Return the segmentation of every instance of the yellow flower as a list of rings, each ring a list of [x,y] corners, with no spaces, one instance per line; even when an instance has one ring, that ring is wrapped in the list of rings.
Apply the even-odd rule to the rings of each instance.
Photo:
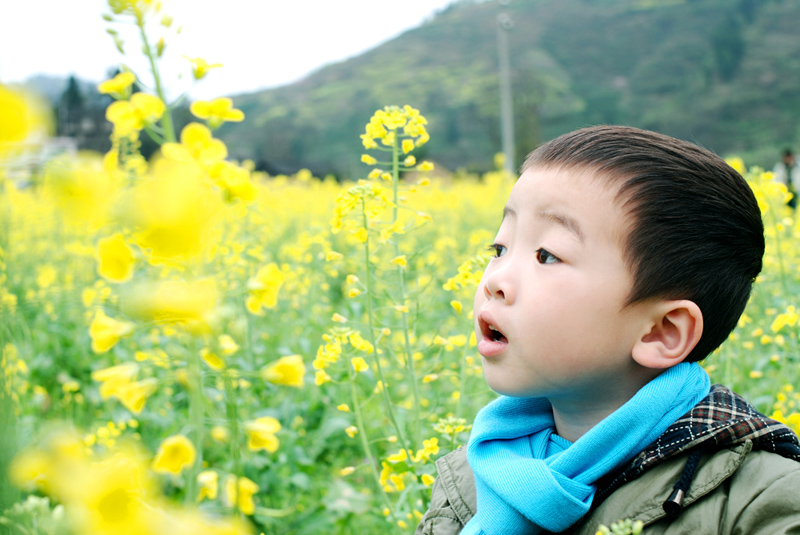
[[[365,352],[369,354],[373,352],[374,348],[370,342],[363,339],[358,332],[353,332],[355,333],[350,334],[349,339],[350,344],[355,348]]]
[[[197,80],[204,78],[210,69],[222,67],[222,64],[208,64],[204,59],[200,58],[185,58],[190,61],[194,78]]]
[[[334,313],[331,319],[335,322],[340,323],[345,323],[347,322],[347,318],[337,313]]]
[[[407,265],[407,260],[405,255],[401,255],[396,257],[391,261],[391,263],[401,267],[406,267]]]
[[[46,265],[37,267],[37,275],[36,280],[37,284],[40,288],[45,289],[49,287],[55,283],[57,278],[57,273],[55,269],[52,265]]]
[[[340,470],[340,475],[343,476],[347,476],[355,472],[355,468],[351,466],[344,468]]]
[[[218,492],[218,472],[211,470],[207,470],[200,472],[197,476],[197,481],[200,487],[197,499],[198,502],[204,499],[213,500],[217,498]]]
[[[107,351],[117,343],[119,339],[132,333],[134,329],[134,325],[129,322],[121,322],[107,316],[103,311],[98,309],[92,322],[89,329],[89,333],[92,341],[91,348],[96,353],[103,353]]]
[[[96,257],[98,264],[98,273],[107,280],[119,283],[126,282],[132,278],[135,258],[131,249],[126,243],[121,233],[117,233],[109,237],[100,239],[97,246]]]
[[[249,291],[249,295],[246,301],[246,308],[252,313],[258,315],[263,315],[262,308],[272,308],[277,305],[278,293],[285,279],[285,275],[275,263],[270,263],[259,270],[255,276],[248,281],[247,286]]]
[[[139,92],[132,95],[129,101],[119,100],[110,104],[106,110],[106,119],[113,124],[117,133],[122,136],[127,136],[159,120],[164,114],[166,107],[158,97],[144,93]]]
[[[116,95],[120,98],[126,98],[129,94],[132,85],[136,80],[136,76],[131,72],[125,71],[118,74],[111,79],[103,82],[98,87],[99,93]]]
[[[184,469],[193,465],[197,457],[197,453],[194,445],[185,435],[173,435],[164,440],[160,445],[152,464],[152,468],[155,472],[162,473],[171,473],[178,476]]]
[[[240,348],[240,347],[233,339],[230,335],[224,334],[219,336],[218,341],[219,346],[223,355],[227,357],[232,355],[236,353]]]
[[[229,98],[223,97],[208,101],[199,101],[193,102],[190,106],[191,113],[202,119],[206,119],[211,129],[215,129],[226,121],[231,122],[240,122],[244,120],[244,116],[243,111],[233,108],[233,101]]]
[[[377,160],[373,157],[372,156],[367,154],[363,154],[361,157],[361,161],[366,164],[371,166],[376,164]]]
[[[326,262],[342,260],[343,256],[341,253],[334,251],[327,251],[325,257]]]
[[[430,171],[434,169],[434,164],[431,162],[427,161],[423,161],[418,167],[417,165],[417,169],[421,171]]]
[[[149,378],[137,382],[124,385],[114,394],[127,409],[136,414],[140,413],[144,407],[147,398],[155,392],[157,388],[157,379],[153,378]]]
[[[407,153],[414,149],[414,141],[411,139],[404,139],[402,142],[402,149],[404,153]]]
[[[276,361],[268,365],[261,370],[261,376],[264,380],[281,385],[297,387],[302,387],[304,383],[304,377],[306,369],[305,365],[300,355],[283,356]]]
[[[361,292],[360,290],[356,288],[353,288],[348,291],[348,297],[353,298],[358,296]]]
[[[337,408],[338,410],[344,412],[350,412],[350,409],[348,405],[346,404],[341,404],[337,406]]]
[[[210,367],[215,370],[219,371],[224,369],[225,365],[224,361],[216,354],[212,352],[207,348],[200,349],[200,355],[203,361]]]
[[[226,196],[226,200],[230,201],[237,199],[247,202],[255,200],[258,195],[258,191],[251,179],[249,171],[230,162],[224,161],[216,161],[207,168],[209,175],[218,187],[219,186]]]
[[[350,426],[345,429],[345,433],[351,438],[353,438],[358,432],[358,428],[354,426]]]
[[[203,330],[211,324],[218,299],[218,292],[216,282],[212,279],[208,278],[194,281],[174,280],[141,284],[126,295],[123,302],[125,309],[131,316],[160,323],[181,323],[193,331]]]
[[[405,449],[401,449],[398,453],[390,455],[386,458],[387,461],[394,464],[408,460],[408,454]]]
[[[428,374],[423,377],[423,383],[429,383],[434,381],[438,379],[438,374]]]
[[[415,165],[416,163],[416,158],[412,155],[408,155],[403,162],[403,165],[407,167],[411,167]]]
[[[112,396],[116,396],[121,390],[133,381],[138,373],[138,364],[130,362],[95,371],[91,373],[92,380],[102,382],[99,391],[102,400],[105,400]]]
[[[218,442],[227,442],[230,435],[228,428],[218,425],[211,428],[210,433],[212,439]]]
[[[455,311],[460,314],[461,313],[463,308],[463,304],[459,301],[457,300],[453,300],[449,303]]]
[[[140,454],[124,452],[98,462],[86,463],[80,466],[63,467],[62,481],[55,493],[68,511],[77,511],[81,513],[72,516],[76,523],[72,528],[78,533],[90,533],[98,535],[137,535],[157,532],[157,523],[153,515],[155,492],[155,486],[148,474]]]
[[[242,477],[238,479],[233,475],[229,475],[226,479],[224,501],[228,506],[236,506],[244,515],[252,515],[255,511],[255,505],[253,501],[253,496],[261,489],[256,483],[246,477]]]
[[[426,486],[431,486],[435,481],[435,477],[429,474],[423,474],[421,477],[422,483]]]
[[[0,121],[0,156],[14,144],[20,143],[25,140],[33,129],[35,124],[32,116],[31,109],[23,94],[17,91],[12,90],[0,84],[0,110],[2,110],[2,121]]]
[[[252,451],[257,451],[263,449],[273,454],[278,449],[280,444],[279,439],[274,435],[282,429],[280,423],[275,417],[265,416],[244,424],[244,429],[248,439],[248,448]]]
[[[369,366],[362,357],[355,357],[351,359],[351,363],[356,373],[367,371],[369,368]]]
[[[221,140],[213,138],[211,131],[208,127],[199,123],[193,122],[186,125],[180,133],[180,143],[164,143],[161,148],[163,154],[168,158],[187,163],[195,161],[203,165],[210,165],[220,161],[227,157],[228,153],[226,145]]]

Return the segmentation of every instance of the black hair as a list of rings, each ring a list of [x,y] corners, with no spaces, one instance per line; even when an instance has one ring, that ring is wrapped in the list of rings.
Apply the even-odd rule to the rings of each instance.
[[[630,230],[623,244],[623,252],[634,279],[627,305],[652,298],[687,299],[697,304],[703,314],[704,326],[701,339],[685,360],[691,362],[703,359],[721,344],[735,327],[748,301],[754,280],[761,271],[765,246],[763,221],[755,196],[744,178],[715,154],[694,144],[654,132],[623,126],[596,126],[582,129],[563,135],[539,147],[527,157],[522,169],[539,168],[585,169],[595,172],[597,176],[619,184],[617,198],[630,220]]]

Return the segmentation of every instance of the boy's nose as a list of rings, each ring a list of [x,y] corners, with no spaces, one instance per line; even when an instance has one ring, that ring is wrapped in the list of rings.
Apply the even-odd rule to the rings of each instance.
[[[514,297],[513,286],[509,278],[508,270],[501,268],[488,273],[485,279],[483,286],[484,296],[488,299],[496,299],[504,301],[507,304],[512,304]]]

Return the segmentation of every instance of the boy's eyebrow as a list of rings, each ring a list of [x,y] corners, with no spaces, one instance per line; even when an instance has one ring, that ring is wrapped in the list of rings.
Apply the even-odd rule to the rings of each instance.
[[[564,228],[576,236],[579,242],[583,245],[585,240],[584,235],[578,223],[574,219],[564,215],[546,211],[540,211],[536,214],[539,219],[542,219],[552,222]],[[508,216],[516,218],[517,215],[513,208],[505,205],[503,212],[503,220]]]
[[[584,235],[577,221],[567,216],[560,214],[545,211],[537,212],[537,217],[554,223],[563,227],[576,236],[579,242],[583,245],[584,243]]]

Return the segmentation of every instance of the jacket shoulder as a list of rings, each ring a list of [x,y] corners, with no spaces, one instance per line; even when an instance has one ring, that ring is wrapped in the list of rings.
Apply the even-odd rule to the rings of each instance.
[[[678,517],[671,517],[664,512],[662,505],[668,499],[686,464],[687,455],[680,455],[650,470],[637,479],[622,486],[582,521],[582,525],[574,532],[583,535],[594,535],[599,524],[608,525],[622,519],[643,520],[649,534],[676,535],[694,533],[708,533],[729,534],[737,533],[764,534],[800,533],[800,501],[796,489],[800,488],[800,463],[766,451],[752,451],[752,443],[748,441],[738,446],[724,449],[703,457],[683,503],[683,510]]]
[[[438,475],[432,489],[431,500],[429,508],[417,527],[416,535],[457,535],[475,513],[477,506],[476,490],[474,480],[474,475],[467,461],[466,454],[466,448],[462,446],[438,459],[436,463]]]

